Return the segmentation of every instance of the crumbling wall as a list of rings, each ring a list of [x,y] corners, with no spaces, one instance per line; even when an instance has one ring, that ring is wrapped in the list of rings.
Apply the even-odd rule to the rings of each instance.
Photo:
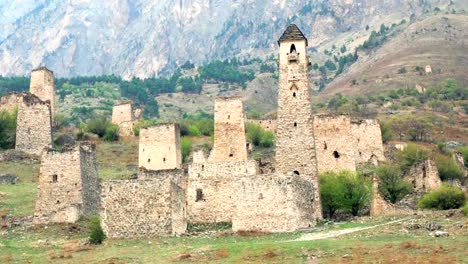
[[[238,177],[245,175],[258,175],[258,165],[253,159],[246,161],[240,161],[216,163],[194,163],[189,166],[188,175],[187,201],[188,211],[188,218],[190,222],[208,223],[221,222],[230,222],[236,205],[239,201],[234,193],[233,182],[238,180]]]
[[[16,144],[15,149],[21,151],[31,154],[40,155],[44,150],[44,149],[52,146],[52,136],[51,125],[52,127],[51,113],[49,101],[44,102],[34,95],[30,94],[26,94],[22,97],[23,101],[19,108],[17,117],[16,140]]]
[[[31,75],[30,86],[30,93],[35,95],[43,101],[50,101],[51,114],[54,115],[55,111],[55,94],[54,73],[45,67],[40,67],[31,71]]]
[[[291,232],[303,228],[309,228],[315,226],[316,222],[316,212],[312,202],[314,198],[313,187],[310,181],[304,179],[293,174],[288,175],[268,174],[263,175],[245,176],[237,178],[233,185],[235,199],[238,201],[233,218],[233,231],[282,232]]]
[[[388,202],[383,199],[378,190],[379,182],[378,180],[375,176],[373,179],[373,193],[370,208],[370,215],[372,216],[385,215],[392,215],[396,213],[396,209],[395,206]]]
[[[212,151],[208,160],[212,162],[231,161],[240,161],[247,160],[247,154],[244,118],[243,105],[240,97],[219,97],[215,99],[214,120],[214,143]]]
[[[168,179],[172,181],[176,184],[180,186],[183,190],[187,190],[188,173],[183,169],[162,170],[156,171],[150,170],[140,169],[138,173],[138,179],[142,179],[147,180],[147,179],[158,180],[164,180]]]
[[[201,150],[194,151],[193,154],[193,163],[205,163],[206,161],[206,156],[204,150],[201,149]]]
[[[247,119],[246,122],[248,123],[252,123],[260,125],[260,126],[266,130],[276,133],[277,129],[277,120],[275,119]]]
[[[421,162],[412,166],[409,171],[405,177],[411,182],[416,193],[424,193],[438,188],[443,184],[439,176],[437,168],[435,161],[431,160],[427,160],[422,162]]]
[[[355,140],[355,156],[356,162],[361,163],[371,163],[378,166],[378,162],[385,161],[384,151],[380,127],[378,120],[372,119],[366,119],[364,120],[360,120],[352,121],[351,125],[352,129],[352,134]]]
[[[169,179],[159,180],[131,180],[109,181],[103,183],[101,193],[102,205],[100,214],[101,218],[101,223],[104,231],[109,238],[126,238],[156,236],[162,236],[185,233],[187,227],[185,201],[185,193],[180,187]]]
[[[99,187],[97,171],[97,166],[95,154],[95,146],[90,143],[83,143],[60,152],[53,150],[49,150],[43,153],[41,161],[38,188],[33,224],[54,223],[71,223],[75,222],[83,215],[92,215],[98,213],[99,201]]]
[[[180,146],[180,129],[178,124],[160,124],[155,126],[141,129],[139,143],[139,167],[148,170],[163,170],[180,169],[182,165],[182,158]]]
[[[351,121],[350,117],[346,115],[316,115],[314,118],[314,131],[317,161],[317,165],[319,173],[330,171],[334,171],[347,170],[354,171],[356,170],[355,149],[356,149],[355,142],[352,132]]]
[[[128,102],[124,102],[120,104],[114,105],[112,113],[112,123],[118,125],[119,127],[119,134],[122,136],[132,136],[134,135],[133,130],[134,120],[135,120],[132,109],[132,103],[133,102],[129,101]]]
[[[20,105],[23,103],[23,99],[24,93],[12,93],[7,95],[0,97],[0,111],[6,111],[11,112],[17,109],[19,109]]]

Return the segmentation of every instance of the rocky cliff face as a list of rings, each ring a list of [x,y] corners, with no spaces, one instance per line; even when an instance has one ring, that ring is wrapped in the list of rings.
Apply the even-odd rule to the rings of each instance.
[[[0,2],[0,75],[27,75],[33,67],[44,65],[54,70],[57,76],[96,75],[112,73],[126,77],[147,77],[167,72],[189,60],[198,64],[207,60],[228,58],[233,56],[256,57],[276,52],[276,41],[289,23],[297,23],[308,37],[310,46],[315,47],[333,40],[345,32],[365,31],[366,25],[378,25],[385,20],[395,22],[404,18],[409,19],[411,14],[420,15],[439,6],[446,8],[451,4],[449,0],[422,1],[418,0],[339,0],[335,1],[315,0],[310,1],[294,0],[162,0],[158,1],[135,0],[96,1],[90,0],[8,0]]]

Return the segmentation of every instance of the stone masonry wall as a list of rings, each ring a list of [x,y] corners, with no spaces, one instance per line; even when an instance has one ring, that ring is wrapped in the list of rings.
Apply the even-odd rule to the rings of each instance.
[[[437,168],[435,161],[431,160],[427,160],[420,163],[413,165],[405,177],[411,182],[416,193],[424,193],[438,188],[443,184],[439,176]]]
[[[161,124],[155,126],[141,129],[139,143],[139,167],[148,170],[161,170],[180,169],[182,165],[182,158],[180,144],[180,129],[178,124]]]
[[[156,236],[164,236],[184,233],[187,227],[185,201],[185,194],[183,190],[169,179],[159,180],[140,180],[133,180],[110,181],[102,183],[101,200],[102,198],[101,217],[101,223],[105,233],[110,238],[126,238]]]
[[[316,115],[314,118],[314,131],[318,168],[319,173],[330,171],[348,170],[352,171],[356,171],[355,150],[356,148],[354,138],[352,134],[352,130],[350,117],[346,115]]]
[[[245,130],[243,104],[240,97],[219,97],[215,99],[214,120],[214,145],[209,160],[213,162],[228,161],[238,161],[247,160],[247,154]]]
[[[50,101],[51,112],[53,116],[55,112],[55,90],[54,77],[54,73],[45,67],[41,67],[36,69],[32,70],[31,74],[30,87],[30,93],[34,94],[43,101]]]
[[[376,165],[381,161],[385,161],[384,151],[380,127],[378,120],[372,119],[365,119],[367,120],[352,121],[352,133],[356,143],[355,152],[355,158],[358,163],[365,163],[369,162]]]
[[[147,179],[158,180],[164,180],[169,179],[179,186],[184,190],[188,189],[187,188],[188,174],[184,169],[182,169],[162,170],[156,171],[140,169],[138,173],[138,179],[142,179],[147,180]]]
[[[385,215],[391,215],[395,214],[396,209],[395,206],[388,202],[383,199],[380,194],[378,190],[378,183],[379,185],[378,179],[374,177],[373,180],[373,193],[370,208],[370,215],[372,216]]]
[[[33,223],[37,224],[52,223],[72,223],[78,220],[80,216],[97,214],[99,205],[99,187],[97,171],[97,164],[95,154],[95,146],[90,143],[83,143],[61,152],[50,150],[43,153],[41,161],[38,187],[36,203]]]
[[[31,154],[40,155],[44,150],[44,149],[52,146],[51,115],[49,102],[44,102],[34,95],[30,94],[26,94],[23,98],[23,102],[20,106],[17,117],[16,142],[15,149],[21,151]]]
[[[133,129],[134,119],[132,108],[132,103],[131,101],[129,102],[125,102],[120,104],[114,105],[112,113],[112,123],[118,125],[119,127],[119,134],[122,136],[133,136]]]
[[[290,175],[264,174],[265,175],[246,176],[240,177],[234,184],[234,190],[233,194],[236,201],[238,201],[233,218],[233,231],[284,232],[291,232],[303,228],[309,228],[315,226],[316,220],[313,205],[314,194],[311,182],[291,173]]]
[[[22,93],[13,93],[0,97],[0,111],[4,110],[10,112],[16,110],[14,109],[19,109],[20,106],[23,102],[23,98],[24,94]]]
[[[298,175],[309,181],[313,184],[315,197],[313,201],[315,210],[314,212],[318,218],[321,218],[321,208],[316,156],[312,118],[309,79],[308,73],[309,61],[307,54],[307,41],[305,38],[300,40],[287,38],[280,41],[279,54],[279,85],[276,140],[276,172],[283,174],[288,174],[293,172]]]
[[[226,162],[218,163],[203,163],[191,164],[189,167],[189,173],[187,193],[188,218],[190,222],[208,223],[221,222],[228,222],[232,220],[234,209],[238,200],[234,194],[233,183],[240,177],[246,175],[258,175],[258,166],[255,160],[249,160],[247,161]]]

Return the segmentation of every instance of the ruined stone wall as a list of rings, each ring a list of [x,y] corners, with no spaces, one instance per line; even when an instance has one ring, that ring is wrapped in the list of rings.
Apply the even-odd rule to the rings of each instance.
[[[90,143],[83,143],[61,152],[50,150],[43,153],[41,161],[38,187],[36,203],[33,223],[37,224],[52,223],[71,223],[75,222],[83,215],[92,215],[98,213],[99,201],[99,187],[97,171],[97,164],[95,154],[95,146]]]
[[[157,171],[140,169],[138,173],[138,179],[142,179],[147,180],[147,179],[156,180],[164,180],[169,179],[179,186],[184,190],[187,190],[188,172],[183,169],[161,170]]]
[[[378,190],[378,186],[379,184],[378,179],[374,177],[373,180],[373,193],[370,208],[370,215],[372,216],[385,215],[392,215],[396,213],[396,209],[395,206],[388,202],[384,200],[384,199],[380,194]]]
[[[405,177],[407,179],[411,182],[416,193],[424,193],[438,188],[443,184],[439,176],[437,168],[435,161],[431,160],[427,160],[420,163],[413,165]]]
[[[139,167],[148,170],[163,170],[180,169],[182,165],[182,159],[180,143],[180,129],[178,124],[161,124],[152,127],[142,128],[140,132],[139,149]]]
[[[280,40],[279,55],[279,86],[276,141],[276,172],[283,174],[288,174],[292,172],[313,183],[315,196],[313,202],[316,209],[314,212],[318,218],[321,218],[321,211],[320,196],[314,138],[312,122],[311,103],[309,91],[309,86],[308,71],[309,59],[306,52],[307,42],[305,38],[301,40],[293,39],[289,40],[287,39]],[[291,52],[294,46],[294,52]]]
[[[23,102],[23,98],[24,94],[22,93],[13,93],[0,97],[0,111],[4,110],[10,112],[14,111],[15,109],[19,109],[20,106]]]
[[[208,223],[221,222],[228,222],[232,220],[232,216],[237,202],[239,201],[234,193],[233,182],[238,180],[239,177],[246,175],[258,175],[258,164],[253,160],[244,161],[209,163],[202,163],[190,164],[188,172],[188,181],[187,196],[188,218],[190,222]]]
[[[345,115],[316,115],[314,118],[314,131],[318,168],[319,173],[330,171],[334,171],[347,170],[356,171],[355,150],[356,148],[354,138],[352,134],[351,121],[349,116]]]
[[[369,162],[375,165],[378,165],[378,162],[385,160],[384,151],[380,127],[378,120],[372,119],[366,119],[364,120],[352,121],[351,125],[352,129],[352,134],[355,140],[355,158],[357,163],[367,163]]]
[[[291,173],[289,176],[283,175],[269,174],[250,176],[244,176],[239,178],[234,183],[234,190],[233,194],[238,202],[235,211],[233,218],[233,231],[286,232],[290,232],[295,231],[301,228],[309,228],[315,226],[316,222],[316,212],[312,202],[314,198],[313,187],[310,181],[306,180]]]
[[[50,101],[51,112],[53,116],[55,112],[55,90],[54,77],[54,73],[45,67],[41,67],[36,69],[32,70],[31,74],[30,87],[30,92],[36,96],[43,101]]]
[[[243,106],[241,98],[235,97],[220,97],[215,99],[214,120],[214,143],[212,151],[208,160],[214,162],[227,161],[238,161],[247,160],[247,154],[245,130]]]
[[[205,163],[206,161],[206,156],[204,150],[198,150],[193,152],[193,163]]]
[[[266,130],[276,133],[277,129],[277,120],[275,119],[263,119],[265,120],[259,119],[247,119],[246,122],[248,123],[252,123],[260,125],[260,126]]]
[[[133,130],[134,121],[135,119],[133,115],[132,107],[132,103],[131,101],[129,102],[122,103],[120,104],[114,105],[112,113],[112,123],[118,125],[119,127],[119,134],[122,136],[132,136],[134,135]]]
[[[101,193],[102,205],[100,214],[102,227],[109,238],[126,238],[156,236],[162,236],[185,233],[187,227],[185,201],[185,194],[183,190],[169,179],[159,180],[142,180],[127,180],[103,182]]]
[[[44,150],[44,149],[52,146],[52,134],[51,127],[52,125],[50,105],[48,101],[44,102],[34,95],[30,94],[27,94],[22,97],[23,101],[19,108],[17,117],[16,140],[16,144],[15,149],[21,151],[31,154],[40,155]]]

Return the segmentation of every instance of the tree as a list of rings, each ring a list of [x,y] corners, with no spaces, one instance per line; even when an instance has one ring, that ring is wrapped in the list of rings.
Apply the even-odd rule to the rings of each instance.
[[[151,100],[145,105],[143,113],[144,118],[151,119],[149,118],[155,117],[159,117],[159,107],[157,101],[153,99],[154,100]]]
[[[384,165],[378,167],[375,172],[379,179],[379,192],[384,198],[386,200],[394,204],[399,201],[412,191],[412,185],[409,183],[403,180],[403,174],[398,166],[394,166],[388,165]]]
[[[106,131],[106,130],[111,124],[109,120],[108,120],[106,116],[101,115],[91,119],[87,122],[86,127],[88,131],[97,135],[101,138],[105,135]]]
[[[463,177],[464,173],[462,169],[458,165],[453,158],[442,155],[437,155],[436,158],[437,167],[440,178],[444,181],[452,181],[456,179],[460,179]]]
[[[17,117],[17,110],[11,112],[4,111],[0,111],[0,149],[5,149],[14,148],[15,144],[16,135]]]

